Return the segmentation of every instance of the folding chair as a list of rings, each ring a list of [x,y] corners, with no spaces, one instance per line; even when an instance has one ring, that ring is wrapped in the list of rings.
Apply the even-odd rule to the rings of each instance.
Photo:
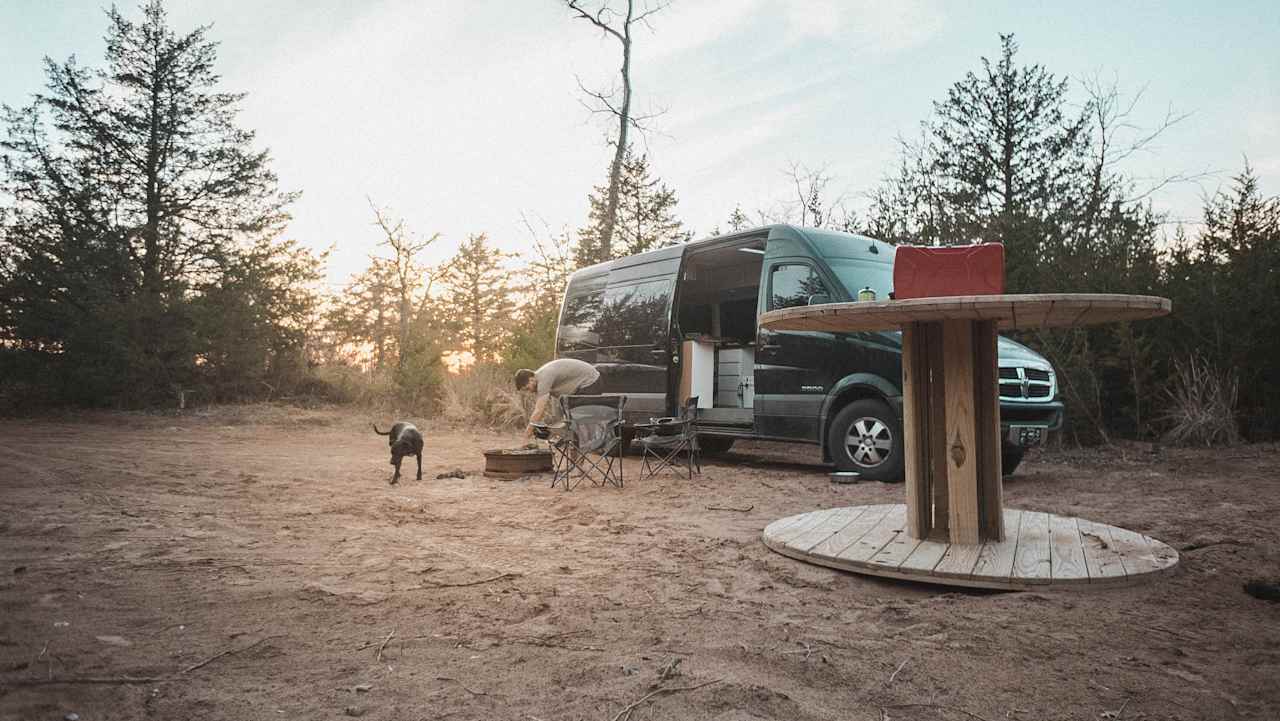
[[[680,465],[686,466],[687,478],[691,480],[695,467],[700,475],[700,450],[696,425],[698,397],[687,399],[679,417],[667,419],[656,419],[650,424],[636,424],[637,440],[642,449],[643,456],[641,480],[652,477],[666,468],[676,474]],[[678,458],[682,453],[686,455],[684,463],[680,463]]]
[[[536,439],[546,441],[552,456],[552,470],[553,474],[551,486],[553,488],[560,484],[566,484],[567,490],[568,473],[572,466],[568,459],[570,454],[567,448],[567,425],[562,421],[548,424],[532,423],[533,434]]]
[[[585,478],[596,486],[609,484],[619,488],[623,487],[622,454],[622,423],[626,396],[604,395],[561,396],[562,423],[547,427],[553,458],[553,472],[552,487],[562,484],[565,490],[571,490]]]

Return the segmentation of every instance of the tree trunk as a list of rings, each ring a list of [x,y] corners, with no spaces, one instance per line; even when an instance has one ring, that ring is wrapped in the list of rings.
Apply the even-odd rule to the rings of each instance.
[[[161,79],[157,76],[160,71],[159,48],[155,48],[154,68],[150,88],[149,129],[147,143],[146,190],[146,216],[143,231],[144,250],[142,279],[144,292],[153,298],[160,293],[162,284],[160,264],[160,237],[161,205],[159,175],[160,171],[159,138],[160,87]]]
[[[621,70],[623,86],[623,99],[619,117],[619,130],[615,153],[610,170],[610,178],[605,220],[600,239],[601,262],[612,257],[612,243],[619,199],[622,166],[627,146],[627,139],[630,120],[631,90],[630,72],[631,40],[630,30],[633,14],[634,0],[627,0],[627,15],[621,36],[621,42],[623,49],[623,61]]]

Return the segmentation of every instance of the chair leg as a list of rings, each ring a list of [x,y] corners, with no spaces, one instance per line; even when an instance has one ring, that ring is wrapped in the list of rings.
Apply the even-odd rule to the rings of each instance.
[[[692,453],[692,447],[686,442],[668,449],[654,450],[646,446],[645,450],[643,478],[651,478],[665,469],[678,475],[678,457],[681,452]],[[687,478],[692,479],[692,456],[685,462],[690,464]]]

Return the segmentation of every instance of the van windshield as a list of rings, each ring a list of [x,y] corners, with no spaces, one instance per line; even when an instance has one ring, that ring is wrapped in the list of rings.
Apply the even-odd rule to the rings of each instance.
[[[876,300],[887,300],[889,292],[893,290],[893,266],[891,262],[874,262],[863,259],[828,257],[824,259],[847,291],[850,299],[856,299],[858,291],[865,287],[869,287],[876,292]]]

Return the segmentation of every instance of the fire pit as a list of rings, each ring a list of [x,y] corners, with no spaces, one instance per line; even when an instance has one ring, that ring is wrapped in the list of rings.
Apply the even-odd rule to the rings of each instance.
[[[543,448],[533,449],[496,449],[484,451],[486,462],[484,476],[504,480],[513,480],[528,475],[552,470],[552,458],[550,450]]]

